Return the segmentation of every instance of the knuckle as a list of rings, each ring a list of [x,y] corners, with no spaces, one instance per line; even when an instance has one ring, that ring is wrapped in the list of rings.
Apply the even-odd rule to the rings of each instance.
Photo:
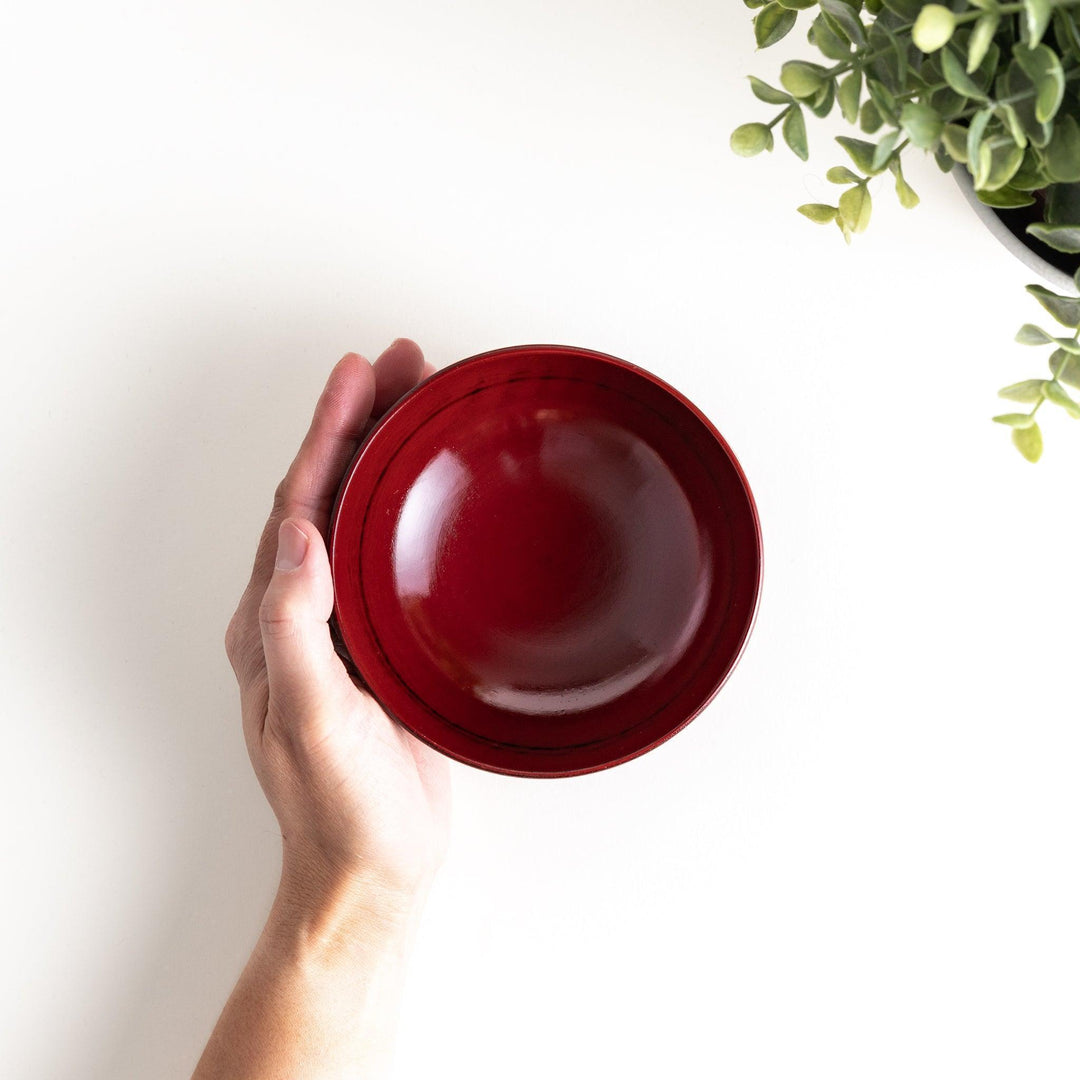
[[[286,473],[286,476],[280,481],[275,489],[272,506],[272,515],[279,518],[284,516],[287,508],[291,500],[291,486],[290,475]]]
[[[261,649],[261,639],[250,617],[250,609],[241,604],[231,619],[226,629],[224,642],[226,655],[242,688],[250,679],[252,673],[258,666],[257,662]]]
[[[296,615],[289,604],[267,593],[259,607],[259,624],[263,635],[268,638],[275,639],[289,638],[295,634],[297,623]]]
[[[225,631],[224,644],[226,655],[234,664],[242,651],[243,628],[242,630],[239,608],[230,619]]]

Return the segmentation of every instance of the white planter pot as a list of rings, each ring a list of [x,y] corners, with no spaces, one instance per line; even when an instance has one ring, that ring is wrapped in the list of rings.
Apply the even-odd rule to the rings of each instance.
[[[1070,276],[1052,265],[1017,238],[1001,220],[992,208],[979,201],[976,195],[971,177],[966,168],[958,165],[951,170],[960,188],[978,216],[993,235],[999,239],[1015,256],[1056,291],[1070,296],[1077,290]]]

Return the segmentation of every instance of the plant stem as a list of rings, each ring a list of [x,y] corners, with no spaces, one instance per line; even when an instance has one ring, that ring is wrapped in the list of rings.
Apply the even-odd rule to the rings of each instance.
[[[1015,14],[1023,12],[1027,5],[1021,2],[1015,2],[1001,5],[992,11],[977,10],[956,16],[955,21],[957,25],[977,20],[987,14],[1002,15]],[[1080,5],[1080,0],[1051,0],[1051,6],[1055,8],[1068,8]]]
[[[895,96],[896,102],[908,101],[917,96],[924,94],[931,94],[948,86],[948,82],[942,82],[925,87],[918,88]]]
[[[793,104],[787,106],[775,117],[767,124],[765,126],[771,130],[777,123],[784,119],[794,106]]]

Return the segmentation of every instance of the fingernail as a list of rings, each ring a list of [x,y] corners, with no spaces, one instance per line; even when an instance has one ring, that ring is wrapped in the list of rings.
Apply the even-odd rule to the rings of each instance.
[[[306,534],[293,523],[286,521],[279,527],[278,546],[275,566],[277,570],[290,571],[297,569],[303,563],[308,547],[308,540]]]

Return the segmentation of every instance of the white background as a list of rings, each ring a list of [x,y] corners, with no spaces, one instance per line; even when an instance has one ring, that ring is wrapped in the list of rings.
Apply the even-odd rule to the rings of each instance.
[[[0,834],[0,1073],[18,1080],[186,1077],[260,928],[277,879],[278,833],[246,759],[222,633],[248,574],[258,532],[330,366],[349,349],[373,357],[397,335],[413,336],[439,365],[500,345],[555,341],[605,350],[653,370],[698,403],[733,444],[758,498],[765,543],[765,586],[757,628],[739,668],[711,707],[668,745],[613,771],[566,781],[522,781],[455,766],[454,844],[417,941],[399,1035],[399,1076],[707,1078],[1075,1077],[1080,1066],[1080,918],[1076,561],[1080,424],[1049,416],[1044,462],[1030,467],[991,422],[999,385],[1041,374],[1044,353],[1010,343],[1017,326],[1042,314],[1022,290],[1030,274],[978,224],[950,179],[914,156],[906,170],[924,205],[904,212],[882,179],[870,231],[853,245],[795,215],[796,204],[833,195],[821,178],[844,155],[814,123],[808,165],[783,150],[746,162],[728,151],[730,129],[773,112],[752,98],[744,74],[771,76],[804,39],[755,55],[748,12],[734,0],[397,0],[128,2],[10,4],[0,38],[4,159],[0,180],[3,353]]]

